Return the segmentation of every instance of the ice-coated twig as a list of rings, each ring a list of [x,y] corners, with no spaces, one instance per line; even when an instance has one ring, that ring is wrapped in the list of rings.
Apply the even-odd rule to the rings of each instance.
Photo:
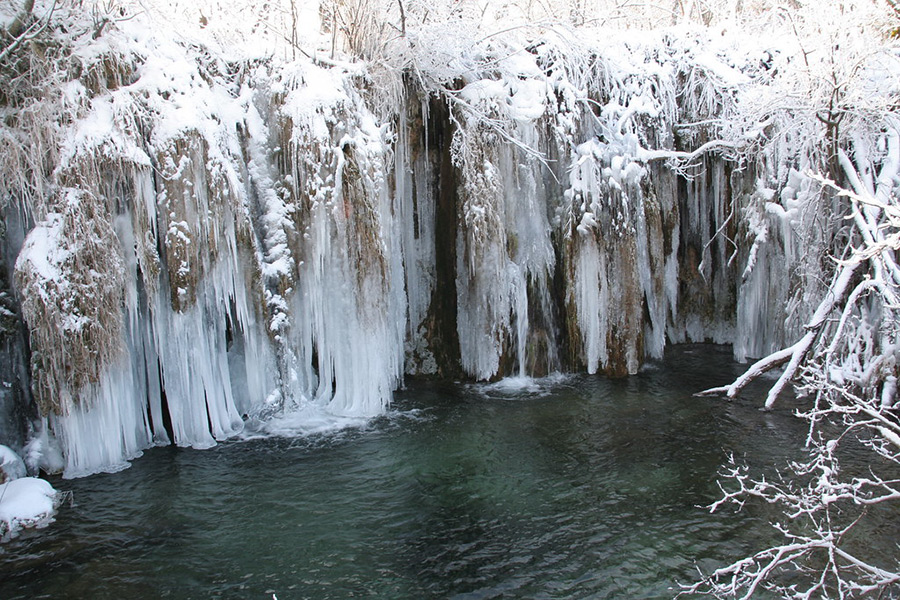
[[[743,375],[729,385],[708,389],[696,394],[698,396],[708,396],[723,395],[733,399],[748,385],[764,374],[787,363],[785,370],[769,391],[764,405],[765,409],[771,409],[786,385],[791,382],[802,362],[809,352],[821,329],[834,308],[845,296],[848,286],[860,263],[858,260],[844,264],[835,277],[828,294],[805,327],[806,331],[803,337],[794,344],[771,354],[750,366]]]

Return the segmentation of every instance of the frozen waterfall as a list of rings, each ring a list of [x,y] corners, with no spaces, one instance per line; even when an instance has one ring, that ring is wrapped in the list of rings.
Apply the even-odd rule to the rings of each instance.
[[[12,367],[1,374],[12,393],[1,396],[5,431],[31,431],[5,443],[16,446],[48,433],[63,453],[66,477],[120,469],[153,444],[206,448],[274,418],[304,411],[343,417],[372,417],[384,411],[405,375],[494,379],[576,370],[620,376],[636,373],[647,358],[660,358],[667,344],[694,341],[732,343],[739,360],[768,353],[791,334],[788,315],[805,310],[796,300],[804,258],[798,237],[829,228],[804,209],[817,200],[798,155],[741,157],[714,150],[699,152],[719,130],[713,125],[739,114],[733,90],[765,76],[758,63],[712,51],[707,40],[607,41],[588,48],[563,47],[557,38],[485,46],[478,61],[416,67],[418,77],[398,76],[387,91],[362,66],[264,57],[231,61],[182,41],[169,41],[140,28],[140,20],[121,23],[95,39],[69,40],[81,69],[43,102],[47,118],[58,124],[46,182],[16,192],[4,207],[3,258],[15,277],[2,279],[4,353]],[[389,91],[398,103],[387,112],[378,96]]]

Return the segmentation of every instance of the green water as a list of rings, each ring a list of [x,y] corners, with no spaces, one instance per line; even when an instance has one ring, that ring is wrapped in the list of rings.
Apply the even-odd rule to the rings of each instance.
[[[729,452],[762,469],[795,453],[805,430],[786,407],[769,414],[758,411],[759,399],[727,401],[691,397],[693,391],[732,380],[740,371],[726,347],[688,346],[671,351],[666,360],[625,381],[583,375],[545,380],[519,389],[482,385],[415,383],[397,393],[391,413],[362,427],[298,438],[270,438],[228,442],[206,451],[162,447],[148,451],[123,473],[53,481],[56,488],[73,491],[74,504],[62,507],[54,524],[39,532],[28,532],[0,548],[0,598],[250,598],[287,600],[301,598],[667,598],[696,578],[697,568],[708,570],[737,558],[770,539],[769,515],[757,509],[711,515],[700,507],[717,499],[716,473]]]

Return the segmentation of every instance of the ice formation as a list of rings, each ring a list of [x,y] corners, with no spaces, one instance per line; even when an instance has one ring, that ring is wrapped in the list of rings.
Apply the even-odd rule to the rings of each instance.
[[[779,123],[789,109],[760,118],[756,110],[777,94],[768,56],[748,39],[744,49],[692,30],[628,38],[599,34],[580,44],[552,29],[526,39],[475,38],[462,27],[408,32],[392,70],[313,57],[247,53],[238,57],[209,41],[163,37],[140,16],[108,26],[100,35],[64,35],[69,63],[46,66],[58,83],[36,104],[32,113],[19,108],[17,125],[3,125],[5,194],[3,258],[16,271],[2,292],[12,299],[3,338],[10,363],[24,366],[3,375],[28,413],[36,456],[59,444],[68,477],[119,469],[154,443],[207,448],[253,424],[303,431],[302,419],[328,424],[380,414],[405,374],[455,376],[486,380],[580,369],[616,375],[635,373],[647,357],[660,357],[667,343],[709,341],[732,343],[739,360],[760,356],[782,346],[822,287],[797,273],[814,272],[837,230],[814,210],[822,188],[808,174],[814,152],[798,127],[819,131],[816,120]],[[881,155],[887,124],[859,125],[858,164]],[[39,155],[23,150],[22,135],[38,140]],[[26,322],[31,349],[22,344]]]

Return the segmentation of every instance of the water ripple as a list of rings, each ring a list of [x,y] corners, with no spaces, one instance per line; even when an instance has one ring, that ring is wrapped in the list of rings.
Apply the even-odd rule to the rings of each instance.
[[[205,451],[152,448],[126,472],[52,483],[74,493],[75,505],[63,508],[51,528],[12,540],[0,552],[0,598],[251,598],[288,600],[294,598],[668,598],[679,582],[692,581],[698,565],[708,569],[738,557],[769,536],[766,512],[710,515],[699,507],[717,498],[714,478],[728,451],[759,465],[769,465],[795,452],[803,429],[788,413],[763,414],[750,402],[719,403],[691,397],[694,391],[727,380],[736,369],[725,352],[715,347],[691,347],[627,380],[574,376],[469,385],[411,382],[384,417],[348,422],[326,415],[288,415],[239,439]]]

